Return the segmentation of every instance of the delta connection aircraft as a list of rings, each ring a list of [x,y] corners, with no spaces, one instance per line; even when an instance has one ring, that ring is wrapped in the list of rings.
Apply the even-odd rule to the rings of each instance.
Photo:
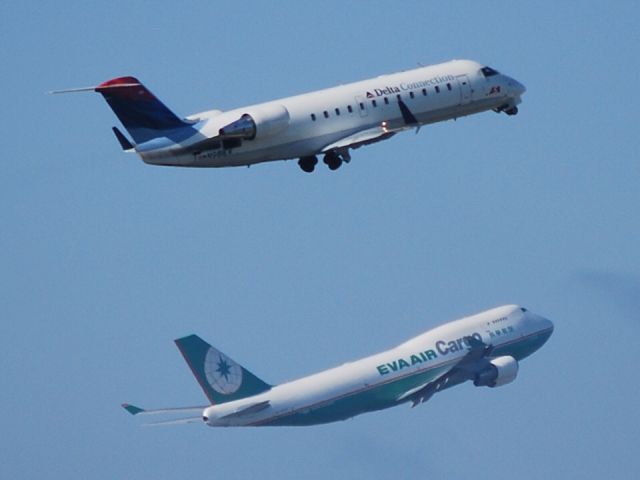
[[[306,377],[276,386],[269,385],[194,334],[175,341],[211,404],[195,407],[147,410],[128,404],[122,404],[133,415],[161,413],[192,413],[198,416],[158,422],[164,424],[203,422],[209,426],[305,426],[344,420],[366,412],[379,410],[405,403],[415,406],[428,400],[437,392],[470,380],[477,386],[498,387],[512,382],[517,376],[520,361],[539,349],[553,333],[552,322],[513,304],[496,308],[434,328],[390,350]]]
[[[417,132],[422,125],[448,120],[489,110],[515,116],[525,88],[522,84],[490,67],[469,60],[456,60],[436,65],[423,67],[353,83],[227,111],[211,110],[181,118],[171,111],[135,78],[130,76],[112,79],[97,86],[51,92],[95,91],[102,94],[132,138],[128,139],[116,126],[112,130],[124,152],[137,152],[145,163],[156,165],[190,167],[216,167],[241,166],[276,160],[297,159],[300,168],[306,172],[314,171],[318,154],[332,171],[351,159],[349,150],[387,139],[399,132],[415,128]]]

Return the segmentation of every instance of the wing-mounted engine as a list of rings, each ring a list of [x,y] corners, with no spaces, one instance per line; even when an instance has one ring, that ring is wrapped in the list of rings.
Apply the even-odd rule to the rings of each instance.
[[[277,104],[267,104],[258,106],[245,113],[237,120],[219,129],[219,135],[223,138],[234,138],[250,140],[272,136],[282,132],[288,127],[290,118],[288,110],[284,106]]]
[[[518,362],[513,356],[502,356],[490,360],[486,368],[479,372],[475,377],[473,381],[475,386],[479,386],[498,387],[513,382],[517,376],[518,370]]]

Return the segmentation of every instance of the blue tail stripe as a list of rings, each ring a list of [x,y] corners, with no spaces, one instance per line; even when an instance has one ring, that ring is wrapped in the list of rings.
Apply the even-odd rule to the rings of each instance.
[[[174,131],[188,127],[192,124],[181,119],[159,100],[134,77],[122,77],[105,82],[96,88],[96,92],[101,93],[114,112],[136,143],[142,143],[154,138],[166,136],[163,131]]]

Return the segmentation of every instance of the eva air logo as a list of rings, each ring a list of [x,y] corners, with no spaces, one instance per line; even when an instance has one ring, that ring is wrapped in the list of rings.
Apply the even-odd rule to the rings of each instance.
[[[232,360],[213,348],[209,348],[205,360],[204,368],[207,380],[213,389],[219,393],[227,395],[235,392],[240,388],[242,381],[242,368]]]

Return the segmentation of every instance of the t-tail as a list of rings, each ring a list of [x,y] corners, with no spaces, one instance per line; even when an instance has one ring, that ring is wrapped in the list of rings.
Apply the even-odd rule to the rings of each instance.
[[[136,143],[143,143],[161,136],[172,137],[171,133],[183,129],[191,130],[190,123],[180,118],[175,114],[134,77],[120,77],[104,82],[96,87],[95,91],[102,95]],[[191,131],[189,136],[196,132]]]
[[[263,381],[221,352],[213,347],[196,335],[191,335],[175,340],[176,344],[203,390],[205,394],[212,404],[218,404],[259,394],[270,389],[272,386]]]
[[[114,127],[114,132],[120,144],[124,150],[132,150],[136,144],[140,144],[159,138],[167,138],[173,142],[177,143],[197,133],[192,126],[194,122],[180,118],[145,87],[136,77],[126,76],[112,79],[104,82],[97,86],[54,91],[53,93],[63,93],[89,91],[94,91],[101,94],[132,138],[134,143],[129,142],[119,130]]]

